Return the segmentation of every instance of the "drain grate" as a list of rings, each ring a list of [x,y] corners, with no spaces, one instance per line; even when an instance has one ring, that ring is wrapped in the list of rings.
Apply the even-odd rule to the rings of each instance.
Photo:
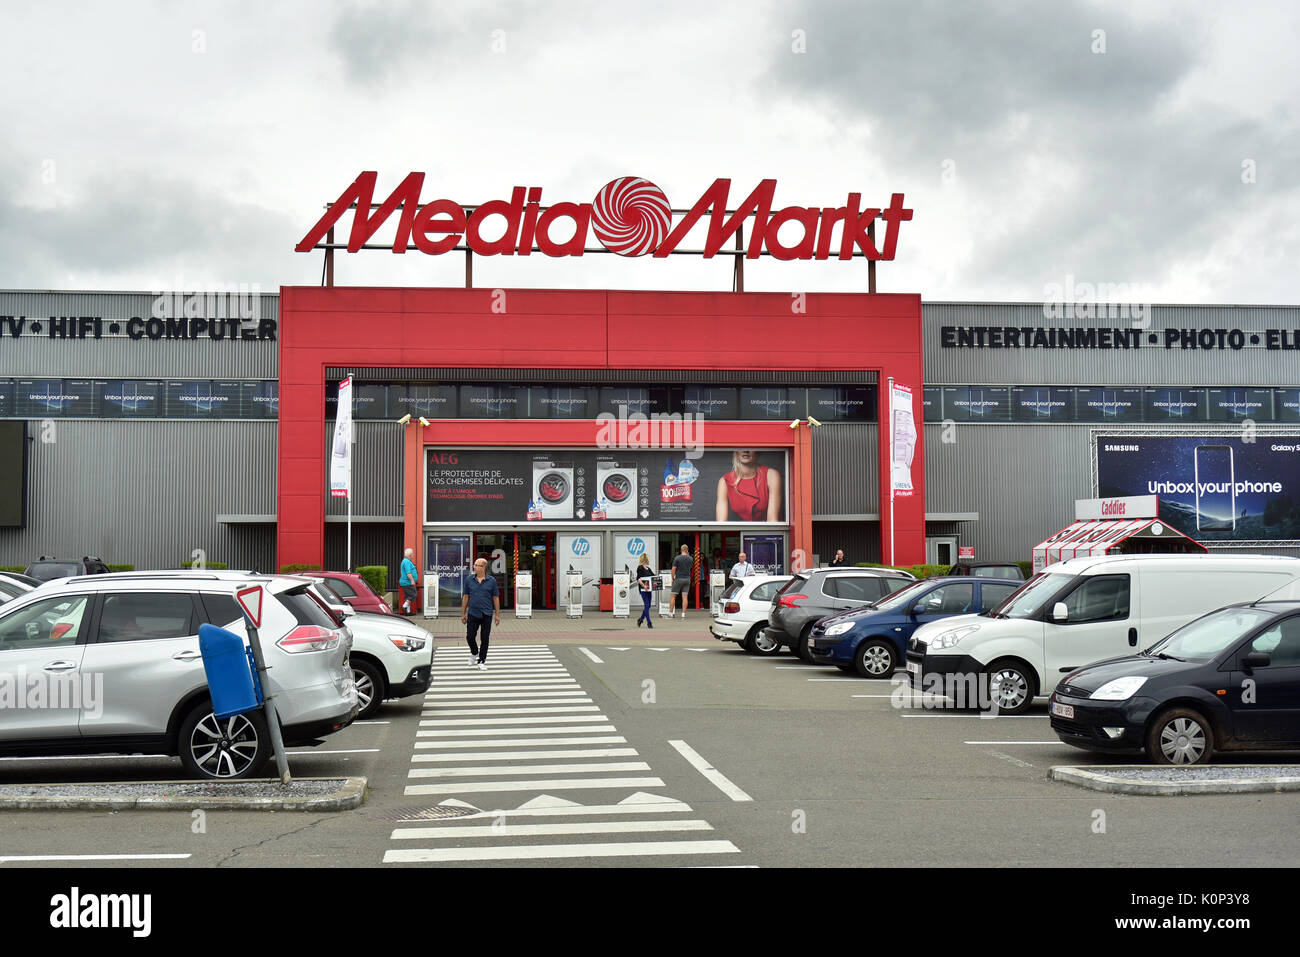
[[[398,821],[419,821],[463,817],[479,813],[475,808],[452,806],[434,806],[432,807],[417,807],[397,808],[384,811],[382,815],[384,819]]]

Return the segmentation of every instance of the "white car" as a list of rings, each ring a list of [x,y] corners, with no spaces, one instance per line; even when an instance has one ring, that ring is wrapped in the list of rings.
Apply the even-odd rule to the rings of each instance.
[[[777,654],[782,647],[764,636],[763,631],[768,623],[768,615],[774,595],[792,577],[787,575],[753,575],[740,579],[732,579],[724,591],[720,601],[713,604],[710,610],[713,620],[710,626],[710,633],[719,640],[735,641],[748,651],[762,655]]]
[[[317,579],[303,579],[311,582],[309,589],[344,625],[352,635],[353,643],[349,659],[361,705],[359,719],[373,717],[385,700],[424,694],[432,683],[432,663],[435,647],[432,635],[422,627],[399,617],[357,611],[330,587],[328,581]]]

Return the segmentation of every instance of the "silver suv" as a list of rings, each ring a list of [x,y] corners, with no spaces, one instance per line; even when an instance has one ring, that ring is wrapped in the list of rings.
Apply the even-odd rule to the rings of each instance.
[[[242,572],[207,571],[104,574],[51,581],[0,606],[0,693],[7,684],[11,694],[0,694],[0,755],[44,756],[83,753],[136,753],[177,755],[190,775],[211,780],[256,777],[271,756],[267,727],[261,710],[218,721],[213,714],[197,634],[204,621],[244,635],[243,619],[234,592],[255,583],[264,586],[261,641],[268,668],[267,691],[274,694],[286,745],[311,744],[351,723],[360,707],[348,659],[352,641],[299,579]]]

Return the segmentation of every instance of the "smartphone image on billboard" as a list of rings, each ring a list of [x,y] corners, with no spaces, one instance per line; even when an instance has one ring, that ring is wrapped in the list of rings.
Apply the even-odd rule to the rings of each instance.
[[[1233,451],[1229,445],[1198,445],[1194,451],[1194,467],[1195,499],[1198,531],[1216,531],[1235,530],[1236,520],[1235,493],[1235,473]]]

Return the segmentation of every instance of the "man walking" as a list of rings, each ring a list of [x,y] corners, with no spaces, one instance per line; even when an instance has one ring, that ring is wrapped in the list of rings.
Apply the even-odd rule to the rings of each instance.
[[[670,617],[675,617],[676,598],[680,595],[682,607],[681,618],[684,619],[687,601],[687,594],[691,579],[693,564],[688,545],[681,545],[680,554],[674,558],[672,563],[673,581],[670,599]]]
[[[416,567],[412,559],[413,555],[413,548],[405,548],[404,557],[400,566],[399,583],[403,593],[402,612],[406,615],[412,615],[417,595]]]
[[[486,671],[486,660],[492,624],[500,624],[500,603],[499,590],[495,577],[487,575],[488,563],[486,559],[480,558],[474,562],[472,575],[467,578],[462,599],[462,622],[468,626],[466,636],[470,651],[469,666],[474,667],[476,663],[479,670]],[[475,641],[480,629],[482,642],[480,647]]]
[[[733,566],[730,573],[730,578],[743,578],[755,574],[756,569],[752,564],[747,561],[746,553],[742,552],[738,555],[738,560]]]

